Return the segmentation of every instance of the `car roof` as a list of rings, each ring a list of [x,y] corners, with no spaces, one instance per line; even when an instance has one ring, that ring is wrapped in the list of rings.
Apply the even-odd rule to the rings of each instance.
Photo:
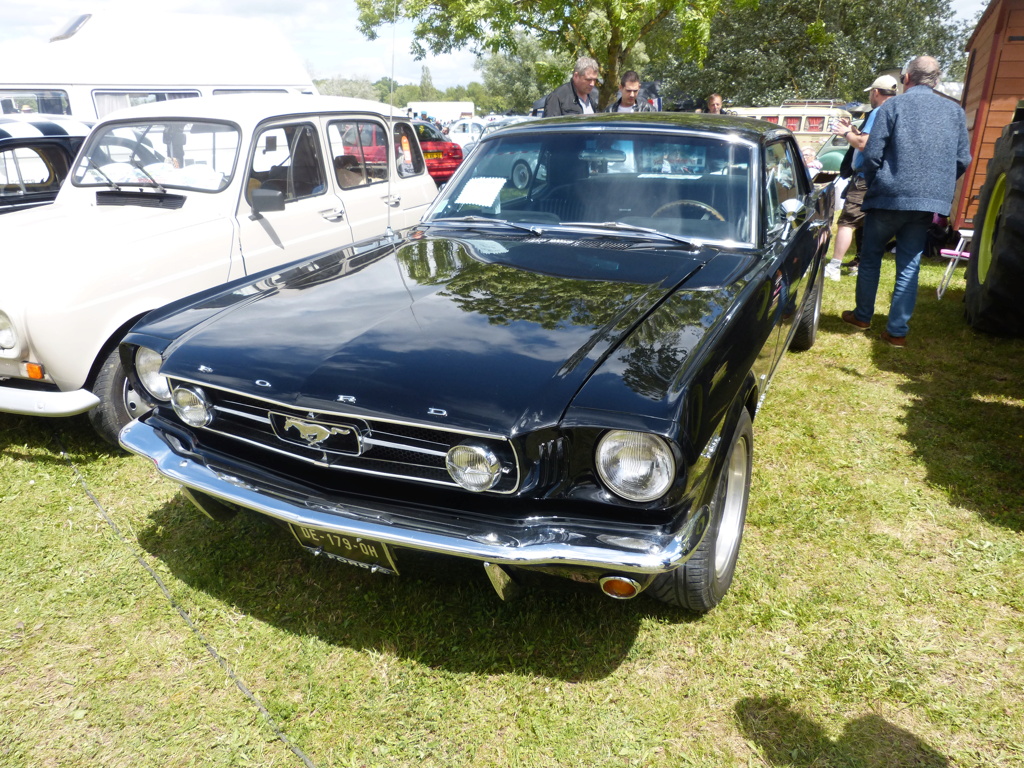
[[[35,113],[0,114],[0,141],[13,139],[18,140],[46,137],[84,137],[91,131],[91,123],[86,123],[65,115],[55,115]]]
[[[252,126],[266,119],[279,116],[347,112],[371,113],[387,117],[389,113],[404,119],[404,110],[392,109],[388,105],[370,100],[335,96],[265,93],[248,93],[198,97],[150,103],[111,112],[103,118],[103,122],[138,119],[173,118],[200,120],[229,120],[243,126]]]
[[[783,126],[750,118],[727,115],[711,115],[700,113],[668,112],[650,112],[646,113],[598,113],[591,115],[559,116],[515,123],[502,128],[501,135],[508,136],[514,133],[555,129],[562,130],[576,125],[582,129],[607,130],[627,130],[641,127],[679,129],[737,137],[756,143],[761,143],[779,136],[792,135],[791,131]]]

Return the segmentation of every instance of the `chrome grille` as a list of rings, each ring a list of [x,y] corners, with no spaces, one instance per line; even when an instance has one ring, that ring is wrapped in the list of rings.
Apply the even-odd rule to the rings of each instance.
[[[508,494],[518,489],[520,472],[514,448],[504,437],[431,428],[423,425],[366,418],[339,412],[313,411],[289,406],[203,385],[202,389],[213,405],[213,418],[209,426],[199,429],[199,436],[206,432],[330,469],[458,487],[448,474],[445,464],[448,449],[468,440],[486,443],[501,457],[505,471],[491,492]],[[172,387],[191,382],[171,380]]]

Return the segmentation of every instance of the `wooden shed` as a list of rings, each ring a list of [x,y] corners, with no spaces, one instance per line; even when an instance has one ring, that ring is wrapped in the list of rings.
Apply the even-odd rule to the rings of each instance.
[[[991,0],[967,43],[969,59],[962,104],[965,110],[969,134],[972,162],[958,184],[952,215],[952,223],[955,228],[972,230],[978,206],[978,196],[985,179],[988,162],[993,155],[994,144],[1001,134],[1003,127],[1012,121],[1018,102],[1024,98],[1024,0]]]

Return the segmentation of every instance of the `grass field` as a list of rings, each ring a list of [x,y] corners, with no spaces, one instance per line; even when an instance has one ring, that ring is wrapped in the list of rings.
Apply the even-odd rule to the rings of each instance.
[[[932,261],[923,267],[921,294],[906,350],[879,343],[880,316],[871,332],[855,332],[837,318],[853,304],[853,278],[827,284],[820,335],[812,351],[787,355],[755,425],[755,473],[746,532],[733,589],[719,607],[704,617],[689,616],[644,597],[622,604],[565,582],[501,604],[478,566],[427,558],[399,578],[377,576],[310,557],[270,525],[248,516],[219,527],[202,517],[143,460],[107,449],[84,421],[0,416],[0,766],[417,766],[651,766],[1024,766],[1024,342],[977,335],[962,321],[962,273],[941,302],[934,296],[943,265]],[[893,284],[890,260],[881,285]]]

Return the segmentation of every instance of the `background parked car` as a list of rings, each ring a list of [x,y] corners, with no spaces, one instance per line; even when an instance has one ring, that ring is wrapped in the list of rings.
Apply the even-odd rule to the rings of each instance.
[[[480,139],[504,127],[522,122],[539,119],[533,116],[508,116],[490,121],[486,124],[481,133],[479,139],[468,142],[464,147],[464,151],[468,155],[475,147]]]
[[[478,118],[463,118],[452,123],[448,128],[447,135],[454,141],[463,147],[469,142],[478,140],[486,124],[485,121]]]
[[[463,147],[441,132],[433,122],[417,120],[413,122],[424,156],[429,174],[440,184],[448,180],[463,161]]]
[[[127,336],[121,352],[133,385],[154,409],[121,432],[123,446],[150,459],[211,517],[224,518],[242,506],[279,521],[308,551],[377,572],[395,573],[423,558],[403,559],[413,550],[480,561],[500,596],[508,596],[524,572],[565,576],[622,600],[648,589],[658,599],[702,613],[720,602],[733,578],[743,530],[753,463],[752,422],[786,348],[808,349],[816,339],[833,207],[831,190],[812,186],[794,136],[785,128],[753,120],[673,112],[548,119],[504,128],[481,142],[417,227],[380,247],[342,250],[167,306],[144,319]],[[516,175],[520,159],[534,169],[525,179]]]
[[[88,411],[94,427],[113,442],[120,428],[140,412],[141,402],[127,382],[116,349],[125,332],[145,313],[170,301],[290,262],[416,224],[436,194],[436,184],[427,173],[413,125],[402,117],[391,123],[377,102],[331,97],[259,94],[172,100],[112,113],[95,127],[53,205],[0,218],[0,384],[0,412],[62,417]],[[372,148],[362,144],[363,135],[375,136]]]
[[[92,124],[64,116],[33,114],[0,114],[0,214],[47,204],[54,200],[74,158],[88,133]]]

